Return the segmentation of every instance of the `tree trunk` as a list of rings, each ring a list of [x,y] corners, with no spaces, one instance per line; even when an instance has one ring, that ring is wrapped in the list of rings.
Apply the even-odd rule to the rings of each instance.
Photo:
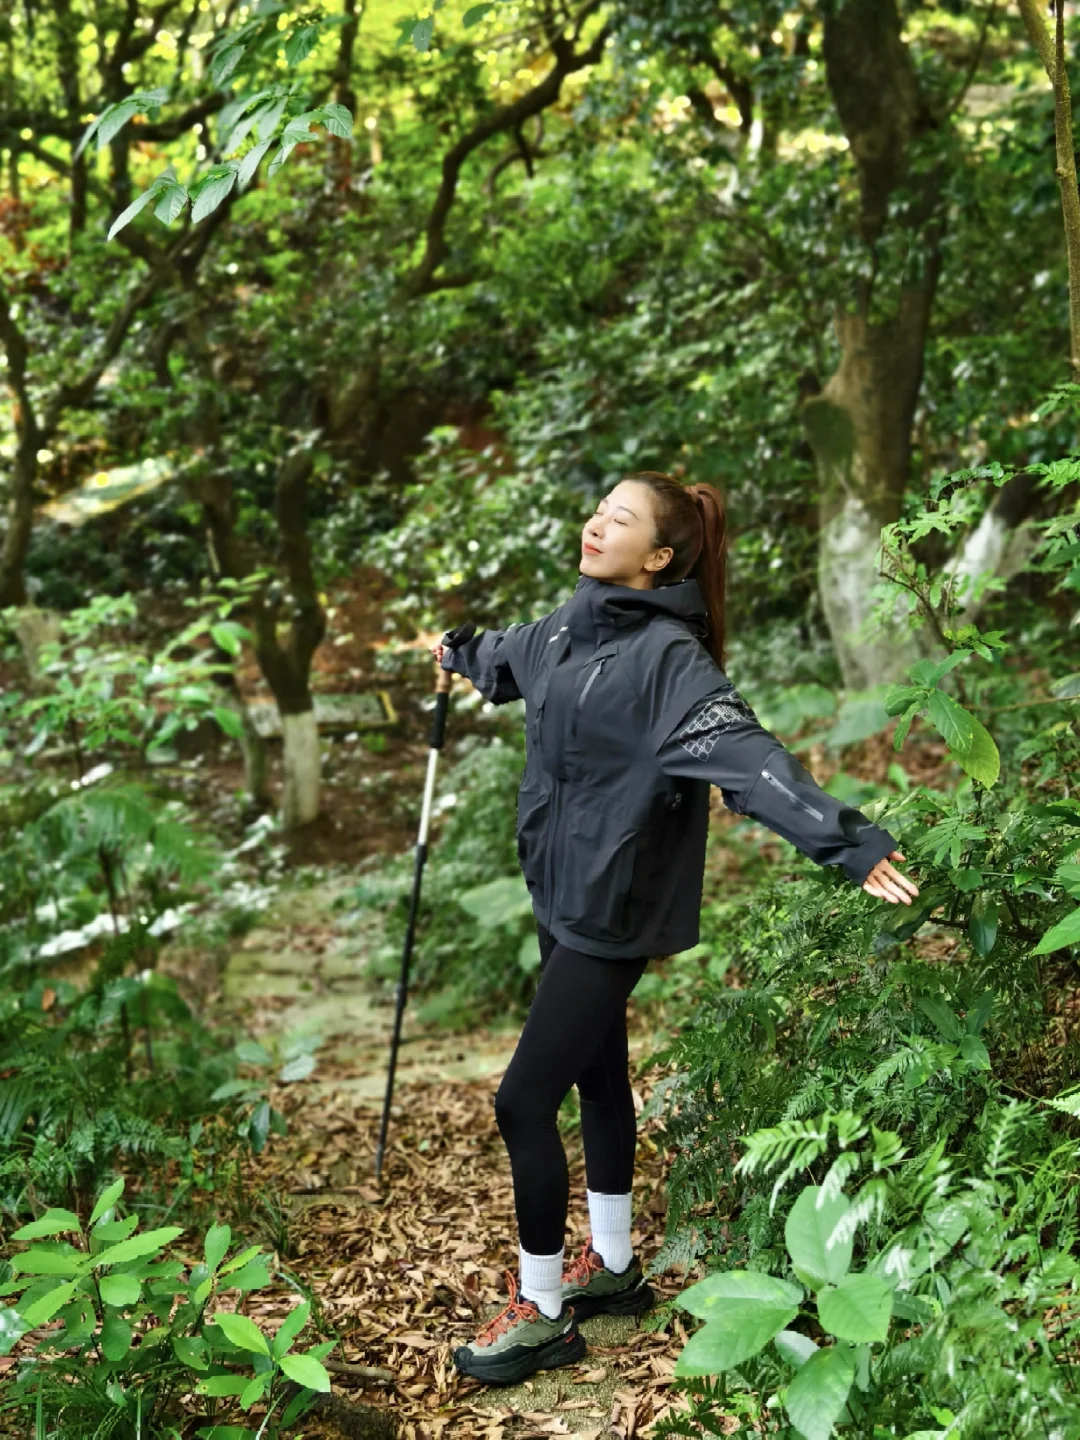
[[[321,771],[320,741],[313,708],[298,713],[282,715],[283,737],[283,781],[281,805],[281,817],[284,829],[292,829],[317,819],[320,805]]]
[[[912,424],[922,373],[924,347],[937,267],[921,289],[905,294],[894,317],[881,323],[868,322],[859,314],[840,314],[835,324],[842,351],[840,365],[820,394],[803,402],[802,417],[815,458],[820,479],[819,582],[821,601],[846,688],[857,689],[900,679],[919,654],[916,642],[900,618],[866,638],[859,634],[872,608],[872,592],[880,577],[877,561],[881,528],[899,517],[910,465]]]
[[[913,148],[936,127],[920,93],[917,75],[903,40],[895,0],[847,0],[826,10],[823,52],[830,91],[855,162],[860,195],[859,234],[867,259],[853,294],[837,305],[836,330],[842,353],[839,367],[818,395],[804,401],[801,411],[820,477],[819,579],[822,604],[847,688],[862,688],[901,678],[918,653],[915,640],[900,619],[885,622],[873,636],[860,635],[872,608],[872,592],[880,577],[876,563],[881,527],[898,518],[910,469],[912,424],[922,377],[924,349],[940,265],[942,161],[934,154],[923,155],[917,171],[910,168]],[[902,275],[891,277],[880,270],[893,250],[905,252]],[[903,232],[887,249],[879,243],[887,227]],[[890,212],[890,200],[901,183],[909,194]],[[884,304],[880,291],[886,287],[896,299]]]
[[[36,426],[20,435],[14,463],[12,467],[7,525],[0,548],[0,609],[13,605],[23,605],[26,600],[24,570],[32,533],[34,487],[37,476],[37,449]]]

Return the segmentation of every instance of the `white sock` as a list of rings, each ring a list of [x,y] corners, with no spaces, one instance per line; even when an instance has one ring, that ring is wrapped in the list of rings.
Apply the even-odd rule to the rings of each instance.
[[[519,1282],[521,1295],[537,1304],[542,1313],[549,1318],[557,1318],[562,1308],[561,1280],[563,1271],[565,1247],[550,1255],[532,1255],[519,1245]]]
[[[592,1234],[592,1246],[600,1255],[608,1269],[617,1273],[626,1269],[633,1256],[630,1234],[632,1194],[608,1194],[587,1190],[588,1203]]]

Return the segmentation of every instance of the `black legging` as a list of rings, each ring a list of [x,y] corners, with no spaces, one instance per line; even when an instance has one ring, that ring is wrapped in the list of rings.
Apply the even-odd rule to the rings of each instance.
[[[531,1254],[549,1255],[563,1247],[569,1199],[568,1166],[556,1123],[560,1104],[576,1082],[580,1099],[581,1123],[588,1189],[606,1194],[625,1194],[631,1190],[636,1144],[636,1119],[629,1077],[626,1001],[646,968],[647,960],[606,960],[558,944],[540,924],[541,974],[518,1044],[494,1099],[497,1124],[509,1152],[520,1243]]]

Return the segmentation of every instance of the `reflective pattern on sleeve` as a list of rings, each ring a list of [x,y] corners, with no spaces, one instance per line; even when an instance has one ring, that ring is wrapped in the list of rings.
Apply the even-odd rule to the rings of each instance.
[[[688,722],[683,724],[677,740],[692,757],[703,760],[709,756],[721,736],[727,731],[746,722],[757,723],[757,717],[747,703],[733,689],[722,698],[707,698]]]

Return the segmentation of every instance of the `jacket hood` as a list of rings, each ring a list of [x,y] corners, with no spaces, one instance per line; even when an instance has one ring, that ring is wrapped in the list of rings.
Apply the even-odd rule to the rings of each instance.
[[[673,584],[645,590],[601,581],[586,575],[580,575],[568,611],[568,628],[573,636],[602,642],[614,638],[621,631],[644,624],[655,615],[667,615],[684,623],[697,638],[704,640],[707,634],[707,612],[697,579],[688,578]]]

